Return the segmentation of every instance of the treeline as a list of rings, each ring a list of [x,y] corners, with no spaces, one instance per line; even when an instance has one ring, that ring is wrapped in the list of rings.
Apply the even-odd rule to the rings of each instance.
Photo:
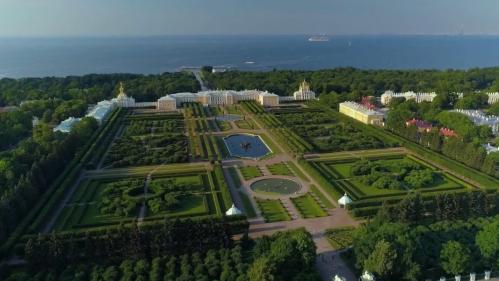
[[[127,95],[132,96],[138,101],[154,101],[167,94],[189,91],[194,92],[201,88],[192,74],[184,72],[177,72],[175,73],[165,73],[157,75],[115,74],[93,74],[81,76],[70,76],[62,78],[55,77],[12,79],[6,78],[0,79],[0,106],[11,105],[19,105],[22,101],[29,100],[40,100],[59,99],[67,101],[72,100],[82,100],[89,104],[95,103],[102,100],[111,98],[117,95],[120,81],[124,82]]]
[[[397,134],[447,156],[471,167],[482,171],[495,177],[499,177],[499,153],[493,153],[487,154],[481,144],[487,140],[492,136],[490,127],[484,126],[475,126],[466,116],[456,113],[443,111],[450,104],[440,105],[438,101],[418,103],[411,100],[407,101],[395,101],[390,104],[391,109],[386,120],[386,127]],[[407,126],[405,122],[413,118],[420,119],[436,125],[431,131],[420,130],[415,126]],[[457,136],[444,136],[439,131],[439,127],[448,127],[456,131]]]
[[[492,91],[499,91],[499,68],[489,68],[462,70],[365,70],[350,68],[338,68],[329,70],[309,71],[278,70],[267,72],[251,72],[231,71],[220,73],[203,72],[203,76],[212,88],[227,89],[254,89],[267,90],[282,96],[288,96],[298,89],[302,80],[306,79],[311,85],[311,89],[320,94],[335,92],[341,94],[347,95],[349,100],[359,100],[363,96],[374,95],[378,96],[386,90],[401,91],[408,91],[451,92],[458,92],[471,93],[477,90]]]
[[[378,212],[378,216],[387,222],[418,223],[430,219],[436,221],[440,221],[444,220],[449,221],[463,219],[477,218],[499,214],[499,196],[497,192],[488,193],[480,190],[475,190],[468,192],[441,193],[430,197],[424,197],[419,194],[410,194],[398,203],[392,204],[385,202]]]
[[[37,236],[29,238],[25,244],[24,256],[31,265],[38,268],[45,267],[59,267],[79,262],[102,260],[102,261],[119,262],[126,259],[137,259],[171,255],[180,255],[188,253],[203,252],[215,248],[225,248],[230,246],[232,242],[232,235],[247,232],[249,226],[244,216],[226,218],[222,217],[216,218],[211,217],[199,219],[179,219],[171,220],[165,219],[164,223],[155,223],[145,224],[139,227],[134,223],[130,226],[120,226],[116,228],[107,228],[103,230],[74,233],[63,233]]]
[[[11,274],[0,275],[3,280],[13,281],[24,280],[22,281],[82,280],[108,281],[129,280],[174,281],[189,281],[193,280],[206,281],[216,280],[223,281],[260,281],[264,280],[287,281],[321,281],[320,276],[314,271],[315,253],[316,249],[312,236],[304,228],[290,231],[276,233],[269,237],[265,236],[254,241],[245,237],[237,242],[232,242],[229,246],[209,248],[199,251],[192,247],[184,249],[183,253],[148,257],[125,257],[121,260],[117,259],[107,259],[103,262],[94,260],[87,263],[75,263],[53,267],[36,267],[30,266],[21,270],[13,270]],[[186,241],[176,240],[168,243],[179,243],[178,247],[185,245]],[[185,239],[191,239],[196,238],[187,233]],[[211,236],[209,232],[207,236],[209,240]]]
[[[23,219],[33,206],[62,172],[96,130],[98,125],[94,118],[85,118],[74,127],[70,134],[54,133],[51,128],[46,125],[36,126],[33,132],[33,136],[20,142],[16,148],[0,154],[0,162],[2,167],[0,171],[0,243],[4,242],[9,235]]]
[[[9,148],[10,146],[15,145],[19,141],[27,137],[31,134],[32,128],[32,115],[28,112],[17,110],[12,111],[0,113],[0,152],[5,149]],[[0,186],[2,186],[2,183],[0,179]]]
[[[178,256],[158,257],[151,259],[140,259],[138,260],[128,259],[116,265],[90,264],[83,264],[75,266],[69,266],[61,271],[45,269],[39,272],[33,272],[27,271],[12,274],[5,280],[12,281],[42,281],[46,280],[75,281],[85,281],[89,280],[96,281],[118,281],[122,280],[151,281],[186,281],[191,280],[208,281],[212,280],[229,281],[247,281],[246,272],[248,265],[243,258],[244,253],[242,247],[238,245],[231,249],[225,248],[218,250],[211,249],[206,253],[200,253],[186,254]]]
[[[353,251],[348,254],[353,259],[358,270],[367,270],[371,272],[380,280],[390,281],[431,279],[435,280],[443,276],[467,275],[471,272],[479,273],[488,270],[496,270],[499,266],[499,217],[474,219],[463,221],[443,221],[430,224],[423,224],[415,226],[409,224],[384,222],[383,218],[379,218],[357,230],[354,236]]]

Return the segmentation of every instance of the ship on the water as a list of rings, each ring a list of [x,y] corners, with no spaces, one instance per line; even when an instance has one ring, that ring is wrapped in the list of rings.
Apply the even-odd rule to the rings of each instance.
[[[328,42],[330,38],[325,35],[315,35],[317,36],[313,36],[308,39],[308,41],[313,42]]]

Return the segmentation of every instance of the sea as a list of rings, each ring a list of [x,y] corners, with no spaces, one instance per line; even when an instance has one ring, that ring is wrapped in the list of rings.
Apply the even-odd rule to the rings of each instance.
[[[308,42],[308,35],[292,35],[258,36],[254,35],[210,36],[198,36],[113,37],[59,38],[0,38],[0,78],[7,77],[13,78],[80,75],[94,73],[131,73],[154,74],[177,71],[187,68],[208,65],[229,69],[255,71],[269,71],[274,69],[313,70],[341,67],[352,67],[364,69],[462,69],[499,66],[499,36],[331,36],[329,42]]]

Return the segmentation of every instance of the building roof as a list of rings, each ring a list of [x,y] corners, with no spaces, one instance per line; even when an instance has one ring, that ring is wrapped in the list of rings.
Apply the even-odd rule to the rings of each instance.
[[[234,204],[233,204],[230,209],[226,211],[226,215],[229,216],[237,215],[241,215],[243,213],[237,208],[236,208]]]
[[[340,106],[345,106],[354,110],[364,113],[368,115],[384,115],[383,113],[376,110],[373,110],[366,107],[358,103],[351,101],[348,101],[340,103]]]
[[[166,100],[171,101],[175,101],[175,98],[174,98],[169,95],[165,95],[167,96],[164,96],[158,99],[158,101],[162,101]]]
[[[413,118],[414,119],[409,120],[406,122],[406,126],[410,126],[413,125],[419,127],[417,128],[426,129],[430,129],[432,128],[432,124],[428,122],[421,120]]]
[[[98,120],[101,120],[105,118],[114,107],[115,105],[114,103],[110,101],[105,100],[100,102],[89,111],[86,115],[88,117],[92,117]]]
[[[439,131],[440,135],[447,137],[456,137],[458,136],[456,132],[455,131],[448,128],[442,127]]]
[[[73,126],[81,120],[81,118],[78,118],[70,117],[65,120],[61,122],[58,126],[53,129],[54,132],[59,131],[59,132],[68,133],[72,131]]]
[[[258,93],[262,96],[278,96],[275,94],[271,93],[267,91],[263,92]]]
[[[196,95],[194,93],[186,92],[182,92],[184,93],[179,93],[171,94],[170,96],[174,98],[182,98],[184,97],[195,98]]]
[[[346,193],[338,200],[338,203],[341,205],[348,205],[354,202],[353,201]]]

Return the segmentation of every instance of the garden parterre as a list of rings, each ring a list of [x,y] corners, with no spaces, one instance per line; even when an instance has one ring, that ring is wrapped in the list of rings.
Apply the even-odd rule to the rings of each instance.
[[[173,169],[174,173],[163,172],[153,175],[148,187],[148,193],[144,194],[145,175],[140,176],[134,175],[127,178],[126,174],[107,177],[102,178],[98,177],[86,180],[80,185],[70,201],[65,207],[55,226],[55,230],[76,230],[130,222],[137,218],[140,205],[146,200],[148,212],[144,219],[149,220],[163,219],[167,217],[193,217],[220,214],[225,207],[221,193],[221,187],[215,185],[213,172],[196,169],[189,171],[185,168],[183,173]]]

